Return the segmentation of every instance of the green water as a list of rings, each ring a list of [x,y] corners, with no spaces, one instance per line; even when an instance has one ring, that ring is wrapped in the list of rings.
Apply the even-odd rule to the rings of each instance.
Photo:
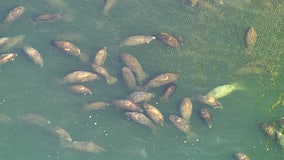
[[[1,0],[0,5],[0,18],[2,22],[11,8],[21,5],[26,7],[25,13],[14,23],[7,28],[1,30],[1,37],[22,35],[26,36],[23,43],[39,50],[44,58],[44,64],[42,68],[35,65],[24,54],[18,47],[10,49],[18,54],[14,61],[0,67],[0,112],[11,116],[11,122],[0,124],[0,159],[58,159],[90,160],[101,159],[145,159],[154,160],[158,159],[199,160],[216,159],[223,160],[234,159],[233,152],[244,152],[252,159],[266,160],[277,159],[283,159],[283,152],[275,140],[266,136],[258,127],[259,122],[271,122],[284,115],[283,104],[279,104],[270,112],[271,106],[276,103],[278,97],[284,90],[283,84],[284,80],[283,72],[284,52],[283,26],[284,0],[212,0],[208,1],[204,0],[194,7],[190,7],[185,0],[158,0],[154,1],[146,0],[119,0],[108,16],[102,16],[104,0],[82,0],[78,1],[56,0]],[[163,92],[163,87],[152,90],[157,96],[148,103],[155,104],[160,109],[166,118],[166,125],[160,128],[154,136],[149,129],[126,119],[122,111],[117,109],[112,106],[103,110],[82,114],[77,113],[77,109],[91,101],[108,101],[124,97],[132,91],[124,83],[120,74],[120,70],[123,65],[118,55],[124,52],[130,53],[138,59],[144,70],[152,77],[158,74],[170,71],[180,73],[181,77],[177,82],[177,90],[170,98],[169,103],[162,103],[157,99]],[[118,82],[110,86],[103,80],[85,84],[92,89],[93,94],[87,96],[71,94],[67,89],[67,85],[58,85],[57,80],[70,72],[76,70],[90,70],[89,65],[81,63],[76,57],[65,55],[52,46],[50,42],[55,39],[63,39],[72,41],[84,52],[89,54],[91,59],[100,48],[107,46],[108,54],[105,66],[112,75],[118,77]],[[34,113],[42,115],[55,125],[64,128],[70,133],[74,140],[89,141],[95,142],[107,150],[101,154],[92,154],[73,150],[62,147],[56,136],[39,127],[22,123],[17,118],[28,113]],[[194,100],[197,95],[205,94],[214,87],[238,81],[246,89],[236,91],[220,100],[224,106],[224,110],[214,110],[208,107],[213,117],[213,128],[209,129],[201,120],[197,113],[198,109],[205,106]],[[178,114],[178,107],[183,97],[193,97],[193,114],[191,118],[192,130],[199,135],[199,141],[195,143],[184,143],[186,137],[173,126],[167,118],[169,114]],[[157,41],[153,41],[149,44],[131,47],[118,47],[122,39],[134,35],[152,35],[161,32],[165,32],[183,37],[183,44],[178,50],[169,48]],[[251,26],[255,27],[257,34],[257,41],[251,56],[245,55],[244,31]],[[65,15],[64,20],[55,22],[38,24],[32,21],[31,17],[39,13],[58,12]],[[261,61],[260,66],[266,69],[262,74],[235,75],[234,72],[248,63]]]

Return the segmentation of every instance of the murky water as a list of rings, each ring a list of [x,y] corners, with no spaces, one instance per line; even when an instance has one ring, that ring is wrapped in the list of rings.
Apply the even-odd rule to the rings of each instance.
[[[13,23],[1,29],[1,37],[8,36],[26,35],[23,42],[9,50],[18,54],[14,61],[0,66],[0,112],[11,117],[0,124],[0,159],[139,159],[178,159],[182,160],[233,159],[233,152],[244,152],[252,159],[283,159],[283,152],[276,140],[265,135],[258,127],[259,122],[272,122],[284,115],[283,104],[283,98],[278,98],[284,91],[283,63],[284,57],[283,22],[284,1],[270,0],[202,0],[195,6],[191,8],[185,0],[158,0],[154,1],[118,0],[117,4],[112,8],[107,16],[102,15],[105,0],[83,0],[79,1],[55,0],[43,0],[39,1],[27,0],[1,0],[0,5],[0,18],[2,23],[10,9],[22,5],[26,7],[25,13]],[[110,101],[114,99],[125,98],[131,91],[122,80],[120,70],[123,64],[118,55],[125,52],[129,53],[137,58],[145,71],[150,75],[149,79],[160,73],[169,72],[181,73],[181,77],[176,83],[178,87],[167,103],[160,102],[158,98],[162,95],[164,87],[150,90],[157,96],[148,103],[154,104],[160,109],[166,118],[165,126],[159,128],[157,134],[152,134],[151,130],[146,127],[128,120],[122,111],[110,106],[105,109],[87,113],[79,113],[77,109],[92,101]],[[93,95],[77,95],[69,92],[67,88],[69,84],[59,85],[58,80],[71,71],[80,70],[91,71],[90,65],[82,63],[79,59],[62,53],[50,44],[53,39],[69,40],[78,46],[82,52],[87,53],[92,59],[97,51],[107,45],[108,56],[104,65],[110,73],[118,78],[118,83],[109,86],[103,79],[99,81],[84,83],[93,91]],[[75,141],[92,141],[105,148],[105,152],[95,154],[69,149],[61,145],[57,137],[43,128],[20,121],[19,117],[29,113],[41,114],[55,126],[59,126],[67,130]],[[199,108],[206,107],[195,100],[197,95],[206,93],[216,86],[239,82],[245,89],[236,91],[227,96],[220,99],[224,109],[220,110],[207,107],[213,116],[213,128],[209,129],[202,121],[197,112]],[[183,97],[192,97],[193,105],[193,113],[191,117],[192,130],[198,134],[200,141],[193,143],[185,143],[186,136],[176,129],[167,118],[169,114],[179,114],[178,107]],[[125,38],[134,35],[153,35],[160,32],[166,32],[183,38],[183,45],[178,49],[172,49],[155,40],[149,44],[127,47],[119,47],[120,42]],[[21,47],[27,45],[39,50],[44,60],[44,66],[40,67],[34,64],[24,53]],[[257,41],[250,56],[246,54],[244,37],[246,30],[251,26],[257,31]],[[35,23],[31,18],[37,14],[57,12],[65,16],[62,20],[53,22]]]

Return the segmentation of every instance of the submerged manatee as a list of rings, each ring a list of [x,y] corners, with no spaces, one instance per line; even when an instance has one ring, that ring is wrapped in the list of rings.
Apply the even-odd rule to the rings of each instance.
[[[80,109],[80,111],[85,112],[98,110],[103,109],[108,106],[110,106],[110,103],[106,102],[99,101],[95,102],[92,102],[86,105]]]
[[[73,93],[85,95],[89,95],[93,93],[92,92],[90,89],[83,85],[71,85],[70,87],[69,85],[69,90]]]
[[[172,123],[177,129],[181,131],[185,134],[186,134],[187,140],[192,141],[197,141],[198,137],[197,134],[192,131],[188,123],[182,118],[176,115],[169,115],[169,118]]]
[[[139,35],[135,35],[137,36],[132,36],[125,39],[124,39],[120,45],[121,46],[135,46],[143,44],[147,44],[151,42],[153,40],[157,38],[153,36],[147,36]]]
[[[62,83],[68,83],[85,82],[91,82],[95,80],[99,80],[101,78],[96,74],[91,72],[85,71],[75,71],[70,73],[69,73],[63,77],[63,78],[61,82]]]
[[[6,54],[1,54],[0,57],[0,65],[6,64],[7,62],[11,61],[15,60],[13,59],[18,55],[15,53],[4,53]]]
[[[209,111],[205,108],[201,108],[199,111],[199,114],[202,119],[207,125],[209,128],[212,128],[212,117]]]
[[[122,99],[117,99],[119,100],[114,100],[110,103],[113,105],[121,109],[135,112],[139,112],[142,113],[143,111],[143,110],[139,105],[134,102],[130,101],[132,100]]]
[[[137,91],[135,92],[133,92],[127,96],[127,100],[128,99],[136,103],[140,103],[143,102],[148,101],[152,98],[155,97],[155,94],[151,92]]]
[[[46,128],[49,128],[51,126],[51,122],[41,115],[33,113],[28,113],[30,114],[26,114],[20,117],[20,120],[26,123],[32,124],[35,125]]]
[[[124,53],[120,55],[120,57],[124,63],[129,69],[135,73],[137,77],[137,81],[140,83],[144,81],[148,76],[148,74],[144,72],[140,64],[137,59],[133,56],[127,53]]]
[[[43,59],[40,53],[37,49],[27,46],[23,48],[24,51],[27,56],[36,64],[42,67],[44,63],[43,60]]]
[[[136,80],[134,75],[132,71],[127,67],[122,67],[121,72],[122,76],[124,81],[128,87],[134,90],[136,87]]]
[[[242,153],[238,153],[240,152],[234,154],[234,155],[236,159],[237,160],[249,160],[249,158],[246,154]]]
[[[16,7],[9,11],[9,12],[6,17],[4,21],[4,25],[8,25],[12,23],[22,15],[25,11],[25,7],[23,6],[19,6],[17,7]]]
[[[219,98],[220,98],[224,97],[228,95],[232,92],[236,90],[240,90],[244,88],[238,83],[231,83],[233,84],[228,84],[219,86],[213,89],[206,94],[206,95],[211,96],[212,96],[218,99]]]
[[[160,87],[167,84],[174,82],[180,77],[180,74],[168,72],[169,73],[163,73],[158,75],[146,83],[142,88],[143,91],[146,91],[150,89]]]
[[[41,14],[34,17],[33,20],[36,22],[51,22],[56,21],[60,19],[62,19],[63,16],[61,14],[57,13],[44,13],[46,14]]]
[[[69,133],[64,129],[60,127],[56,127],[52,128],[51,132],[59,137],[60,141],[72,142],[73,141]]]
[[[199,95],[198,98],[199,102],[203,103],[204,104],[208,105],[214,108],[214,109],[219,108],[219,109],[223,109],[223,107],[221,103],[221,102],[218,101],[215,97],[207,95]]]
[[[155,130],[157,130],[156,125],[146,116],[142,113],[136,112],[126,112],[125,115],[130,119],[136,122],[144,125],[150,128],[154,134],[158,131]]]
[[[91,153],[100,153],[106,150],[97,144],[93,142],[83,141],[74,141],[72,142],[66,142],[64,143],[65,147],[81,151],[83,151]]]
[[[0,52],[6,52],[15,47],[21,44],[23,41],[25,37],[25,35],[17,35],[19,36],[9,37],[8,36],[8,40],[6,40],[4,44],[0,45]],[[7,38],[6,36],[5,38]]]
[[[101,76],[103,76],[106,80],[107,84],[111,85],[116,83],[117,82],[117,78],[109,74],[109,73],[103,66],[97,65],[93,65],[91,66],[94,71]]]
[[[188,98],[183,98],[183,99],[180,105],[180,109],[179,107],[181,116],[189,125],[189,120],[191,116],[192,112],[192,103],[190,99]]]
[[[102,48],[98,51],[97,52],[93,61],[93,65],[99,65],[99,66],[103,65],[106,59],[107,55],[107,47],[104,47]]]
[[[176,84],[172,83],[171,85],[170,83],[164,91],[164,94],[158,99],[163,102],[168,102],[169,98],[170,95],[176,90],[177,86]]]
[[[72,43],[68,41],[60,40],[53,40],[52,43],[53,45],[63,52],[69,55],[76,56],[74,57],[79,57],[80,60],[85,63],[88,61],[88,55],[85,53],[81,52],[81,51],[77,46]]]
[[[152,105],[145,102],[143,104],[143,108],[147,115],[158,125],[164,126],[164,117],[160,110],[156,107]]]

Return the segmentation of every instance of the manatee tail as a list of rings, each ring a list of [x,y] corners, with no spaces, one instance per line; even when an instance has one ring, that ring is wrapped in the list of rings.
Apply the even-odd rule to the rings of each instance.
[[[10,23],[5,23],[5,22],[1,24],[0,25],[0,30],[3,31],[3,32],[8,30],[10,25]]]
[[[62,78],[55,78],[53,81],[54,84],[59,85],[61,85],[67,82]]]
[[[168,102],[169,100],[169,96],[165,95],[163,95],[158,99],[162,102]]]
[[[81,61],[81,62],[86,63],[89,61],[89,58],[88,54],[81,52],[79,57]]]
[[[134,90],[137,91],[148,91],[148,89],[149,89],[147,85],[138,85],[134,87]]]
[[[72,148],[72,144],[73,142],[66,141],[62,140],[60,140],[61,147],[64,149],[68,148]]]
[[[236,86],[234,87],[238,90],[244,90],[245,89],[239,82],[235,82],[230,85]]]
[[[5,114],[1,113],[0,114],[0,124],[4,124],[11,123],[12,122],[12,118],[9,116]]]
[[[117,78],[113,76],[109,75],[107,77],[106,75],[106,80],[109,85],[115,84],[117,82]]]
[[[158,130],[157,126],[154,124],[150,126],[151,129],[153,134],[157,134]]]
[[[194,132],[192,130],[188,130],[186,133],[187,140],[191,142],[197,141],[198,139],[198,135]]]
[[[137,75],[137,82],[140,83],[144,81],[145,79],[149,77],[149,75],[143,71],[141,71],[135,75]]]
[[[74,15],[73,11],[69,10],[65,11],[65,13],[63,15],[63,21],[68,22],[73,22],[75,18],[74,19]]]

